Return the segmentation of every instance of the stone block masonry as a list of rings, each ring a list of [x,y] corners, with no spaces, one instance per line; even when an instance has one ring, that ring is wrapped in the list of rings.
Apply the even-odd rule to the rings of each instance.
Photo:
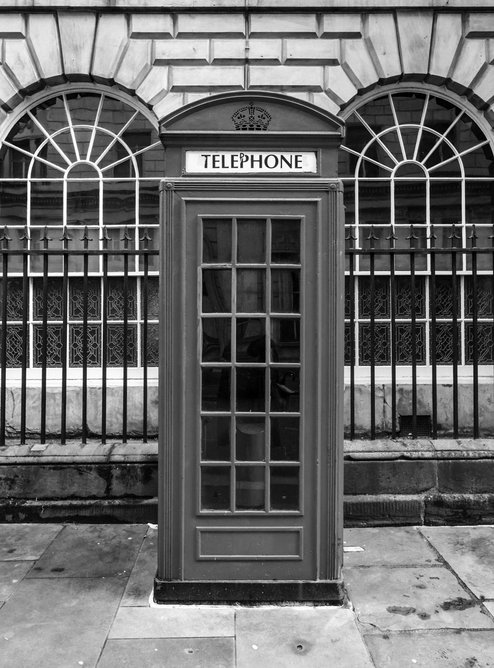
[[[45,2],[41,13],[29,12],[30,3],[3,4],[12,10],[0,15],[0,38],[5,39],[0,66],[0,108],[9,113],[29,94],[46,86],[71,81],[86,81],[119,86],[153,108],[158,117],[191,100],[190,96],[205,96],[224,91],[254,88],[282,92],[300,97],[337,113],[359,94],[379,84],[406,81],[444,86],[468,97],[491,118],[493,68],[490,54],[494,20],[494,12],[469,11],[466,6],[446,12],[427,3],[420,9],[398,8],[375,12],[370,2],[365,12],[346,3],[346,9],[340,11],[322,6],[318,11],[293,11],[278,3],[280,9],[250,10],[233,2],[221,2],[217,10],[190,11],[186,1],[172,11],[147,1],[138,11],[136,3],[124,2],[112,3],[112,12],[106,12],[107,2]]]

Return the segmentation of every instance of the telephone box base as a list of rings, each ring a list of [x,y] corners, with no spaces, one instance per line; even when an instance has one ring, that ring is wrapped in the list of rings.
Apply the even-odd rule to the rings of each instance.
[[[165,604],[211,604],[234,603],[254,604],[273,603],[316,603],[320,605],[341,605],[345,599],[345,593],[342,581],[201,581],[171,581],[155,578],[154,585],[154,599],[156,603]]]

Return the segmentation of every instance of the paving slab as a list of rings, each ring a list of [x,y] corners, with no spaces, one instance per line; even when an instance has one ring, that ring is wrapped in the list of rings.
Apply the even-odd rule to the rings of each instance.
[[[260,666],[273,668],[335,666],[341,668],[372,668],[372,663],[367,650],[358,631],[352,611],[346,608],[303,606],[294,606],[262,607],[255,608],[239,608],[236,613],[236,630],[237,668],[250,668]]]
[[[413,527],[401,527],[391,528],[366,528],[344,529],[344,548],[361,547],[364,551],[344,551],[344,566],[401,566],[424,565],[437,565],[442,563],[435,552],[417,529]]]
[[[0,610],[0,668],[65,668],[82,665],[87,668],[95,666],[123,592],[124,582],[123,578],[73,578],[29,579],[25,578],[19,585],[15,593]]]
[[[234,606],[198,606],[193,605],[173,606],[164,605],[149,608],[139,607],[124,607],[120,608],[110,631],[109,638],[114,639],[165,638],[234,637]]]
[[[63,525],[57,524],[0,524],[0,561],[17,561],[24,560],[33,561],[39,559],[43,553],[54,539],[63,529]]]
[[[466,526],[464,527],[420,527],[421,532],[441,555],[476,596],[494,599],[494,526]]]
[[[147,529],[147,525],[110,525],[66,525],[37,562],[28,576],[33,578],[74,577],[128,577],[133,567],[144,536]]]
[[[345,569],[345,582],[348,588],[350,599],[355,608],[359,622],[364,625],[364,632],[391,630],[416,630],[447,628],[467,629],[494,628],[494,622],[490,616],[483,611],[479,601],[475,600],[458,582],[454,575],[446,567],[401,568],[374,567],[362,568],[357,567]]]
[[[377,668],[403,668],[407,667],[428,668],[492,668],[494,664],[494,631],[461,631],[457,632],[441,631],[419,632],[366,636],[365,639]]]
[[[16,562],[10,561],[0,562],[0,601],[6,601],[14,592],[19,583],[29,571],[32,568],[33,562],[23,561]]]
[[[157,568],[157,529],[149,528],[144,539],[135,564],[131,572],[130,577],[121,604],[123,606],[148,606],[149,602],[149,598],[153,590],[154,580]]]
[[[109,640],[106,644],[98,664],[98,668],[172,668],[232,668],[235,664],[235,647],[233,638],[168,638],[170,639],[118,640]]]

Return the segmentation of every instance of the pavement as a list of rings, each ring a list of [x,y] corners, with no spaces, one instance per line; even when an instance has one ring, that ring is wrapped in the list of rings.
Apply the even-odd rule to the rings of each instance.
[[[152,524],[0,524],[0,668],[65,668],[83,666],[87,668],[233,668],[403,668],[419,666],[430,668],[494,668],[494,526],[359,528],[345,530],[345,578],[350,604],[340,607],[301,605],[267,606],[157,606],[150,601],[156,561],[157,530]]]

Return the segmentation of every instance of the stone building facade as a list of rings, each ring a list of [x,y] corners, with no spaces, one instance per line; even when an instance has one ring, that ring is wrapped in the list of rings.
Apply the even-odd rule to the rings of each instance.
[[[41,230],[57,233],[83,226],[97,233],[102,224],[111,228],[117,249],[119,233],[128,235],[127,242],[139,249],[145,229],[149,247],[157,248],[158,183],[165,170],[157,132],[160,120],[187,104],[218,93],[247,90],[278,92],[319,106],[346,121],[347,129],[338,172],[344,183],[348,247],[388,249],[390,228],[397,247],[410,248],[410,235],[426,248],[431,239],[451,240],[451,247],[470,246],[473,230],[475,246],[490,247],[493,230],[494,18],[492,3],[437,0],[414,2],[327,0],[297,3],[286,0],[213,0],[165,2],[117,0],[18,0],[3,3],[0,13],[0,123],[2,191],[5,195],[3,221],[20,248],[26,225],[34,248],[47,242]],[[346,426],[353,434],[408,433],[411,415],[430,418],[432,387],[436,388],[434,425],[447,435],[469,433],[480,415],[483,437],[492,435],[494,336],[492,290],[492,258],[481,256],[476,290],[483,305],[472,315],[471,257],[438,267],[437,309],[431,305],[430,272],[404,256],[393,288],[388,267],[377,264],[370,288],[368,259],[356,256],[348,297],[347,327]],[[470,466],[459,471],[431,444],[395,442],[388,462],[382,452],[364,474],[356,467],[370,446],[349,445],[356,458],[348,461],[347,491],[358,507],[363,494],[379,503],[383,494],[401,494],[399,516],[423,519],[425,494],[479,493],[489,508],[493,507],[486,473],[494,468],[488,445],[474,447],[483,459],[470,460],[470,446],[457,441],[445,448]],[[92,499],[153,498],[154,452],[149,444],[93,449],[90,456],[58,450],[38,464],[28,444],[8,446],[5,461],[17,466],[22,453],[26,482],[16,488],[11,473],[4,474],[5,495],[26,499],[28,487],[44,465],[48,481],[33,496],[64,498],[82,496]],[[126,290],[133,335],[108,369],[108,434],[118,440],[122,388],[119,359],[131,359],[125,376],[126,428],[130,436],[141,437],[143,406],[151,436],[157,430],[157,374],[155,366],[158,315],[156,266],[151,255],[146,296],[149,338],[142,342],[143,265],[136,266]],[[54,357],[61,343],[56,314],[44,319],[36,315],[42,291],[33,260],[29,297],[34,306],[29,316],[28,432],[37,436],[40,406],[38,350],[51,341]],[[83,318],[75,305],[68,334],[75,362],[68,365],[67,432],[78,438],[80,394],[77,356],[89,355],[80,342]],[[117,314],[106,336],[115,338],[105,354],[100,314],[88,325],[95,367],[101,369],[103,357],[122,346],[122,316]],[[14,436],[20,428],[20,370],[7,369],[6,419]],[[51,363],[44,407],[48,435],[57,431],[60,373]],[[100,376],[89,368],[87,413],[88,433],[100,438]],[[84,290],[100,308],[103,295],[95,278],[92,284],[73,283],[70,289],[75,304]],[[121,267],[115,266],[107,299],[122,300]],[[400,279],[416,274],[412,282],[416,309],[406,308],[411,295],[401,295]],[[4,339],[15,359],[15,336],[21,315],[8,316],[13,339]],[[148,394],[143,395],[141,367],[146,348]],[[85,487],[86,474],[100,466],[96,485]],[[459,281],[458,294],[444,285],[454,272]],[[80,461],[83,481],[74,483],[73,461]],[[95,202],[92,182],[102,182],[100,199]],[[453,315],[446,305],[454,298],[460,305]],[[57,302],[57,286],[45,299]],[[103,183],[105,168],[114,185]],[[373,328],[373,359],[368,358]],[[472,383],[479,388],[473,399]]]

